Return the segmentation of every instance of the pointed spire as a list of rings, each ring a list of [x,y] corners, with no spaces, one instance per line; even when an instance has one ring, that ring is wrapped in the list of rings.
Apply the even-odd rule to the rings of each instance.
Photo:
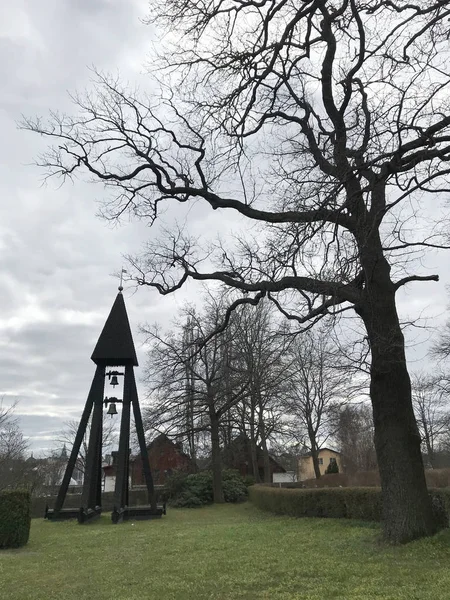
[[[96,345],[91,358],[96,364],[112,366],[116,366],[129,365],[138,366],[136,354],[123,296],[119,287],[119,291]]]

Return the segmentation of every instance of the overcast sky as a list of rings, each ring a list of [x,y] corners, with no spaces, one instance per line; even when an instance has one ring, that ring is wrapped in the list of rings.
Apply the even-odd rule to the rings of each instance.
[[[67,91],[89,87],[90,65],[108,71],[119,71],[124,78],[142,84],[145,80],[143,65],[154,38],[153,30],[140,22],[146,13],[146,0],[17,0],[0,4],[0,128],[2,142],[0,146],[0,302],[0,394],[6,404],[18,399],[17,414],[32,449],[37,452],[52,448],[64,421],[79,418],[95,370],[90,356],[117,292],[118,281],[110,275],[121,268],[123,254],[135,252],[152,233],[143,223],[127,223],[115,228],[96,217],[96,200],[100,199],[101,188],[78,182],[57,188],[54,182],[42,187],[42,172],[30,164],[45,147],[45,140],[16,128],[21,115],[45,115],[49,109],[71,110]],[[436,327],[444,321],[447,302],[445,287],[450,281],[447,256],[435,252],[422,268],[421,274],[440,273],[441,283],[414,283],[400,297],[401,317],[428,317],[428,323]],[[158,321],[167,325],[193,289],[181,292],[175,297],[163,298],[153,291],[126,289],[124,294],[141,366],[145,361],[137,324]],[[416,367],[425,354],[429,335],[420,329],[408,334],[409,354]],[[210,215],[194,210],[198,229],[206,227]]]

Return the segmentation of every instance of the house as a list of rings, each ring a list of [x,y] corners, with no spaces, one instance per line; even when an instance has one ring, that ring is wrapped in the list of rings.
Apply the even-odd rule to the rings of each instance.
[[[183,450],[181,443],[170,440],[167,435],[162,434],[157,437],[147,446],[151,471],[155,485],[162,485],[166,482],[166,478],[171,475],[174,471],[183,471],[189,473],[197,472],[197,468],[194,462]],[[140,455],[135,457],[130,468],[132,483],[133,486],[140,485],[145,485],[145,480]]]
[[[115,490],[116,471],[117,467],[118,451],[112,451],[111,454],[105,456],[104,461],[102,468],[103,473],[102,490],[104,492],[114,492]],[[129,461],[129,467],[130,471],[129,480],[129,487],[131,487],[131,473],[133,469],[134,458],[130,456]],[[131,453],[131,449],[129,452]]]
[[[250,439],[245,434],[238,434],[231,442],[228,446],[224,448],[222,455],[223,465],[227,468],[238,470],[243,477],[252,476],[264,482],[264,453],[262,448],[256,444],[256,453],[258,473],[253,473],[250,443]],[[279,462],[269,455],[270,473],[270,480],[273,481],[273,477],[275,473],[286,473],[286,470]]]
[[[341,453],[329,448],[325,447],[320,449],[318,455],[320,475],[324,475],[326,470],[331,463],[336,463],[340,472],[342,472],[342,460]],[[298,460],[298,480],[301,481],[316,478],[311,453],[311,451],[300,456]]]

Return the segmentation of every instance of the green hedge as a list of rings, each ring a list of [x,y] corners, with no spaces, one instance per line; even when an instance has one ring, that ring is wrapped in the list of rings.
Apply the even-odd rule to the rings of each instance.
[[[9,491],[0,494],[0,548],[14,548],[22,546],[28,543],[30,527],[30,493],[23,491]]]
[[[361,488],[297,489],[275,488],[260,486],[252,486],[249,490],[249,500],[260,508],[274,513],[298,517],[320,517],[356,519],[370,521],[381,521],[382,509],[381,490],[377,488]],[[435,518],[439,527],[448,527],[450,510],[450,489],[430,489]]]

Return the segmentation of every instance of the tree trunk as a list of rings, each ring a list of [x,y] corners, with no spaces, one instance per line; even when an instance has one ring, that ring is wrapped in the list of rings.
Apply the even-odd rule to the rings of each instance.
[[[371,348],[371,380],[370,391],[373,411],[375,434],[375,443],[380,474],[383,498],[383,522],[385,538],[395,543],[402,543],[434,533],[434,526],[430,499],[427,491],[421,449],[421,441],[412,406],[410,378],[407,370],[403,336],[400,326],[395,303],[395,290],[389,276],[389,266],[382,256],[376,265],[377,279],[373,274],[365,291],[366,299],[357,309],[365,323]]]
[[[212,470],[213,484],[213,499],[214,503],[224,503],[224,498],[222,480],[222,463],[220,449],[219,424],[219,420],[216,415],[215,411],[211,410],[210,413],[211,437]]]
[[[254,417],[252,414],[250,422],[250,435],[249,446],[251,465],[252,469],[252,473],[256,483],[260,483],[261,481],[258,465],[257,450],[255,436],[255,430]]]
[[[264,483],[271,483],[270,460],[264,428],[262,428],[261,433],[261,444],[263,453],[264,469]]]
[[[433,445],[431,441],[431,437],[429,431],[426,419],[424,415],[422,426],[423,424],[425,446],[427,450],[428,460],[430,465],[432,469],[436,468],[436,463]]]
[[[316,479],[320,479],[321,475],[319,463],[318,451],[315,445],[311,447],[311,457],[313,462],[313,466]]]
[[[319,459],[318,455],[319,451],[318,445],[315,433],[311,423],[309,421],[308,426],[308,435],[310,443],[311,453],[311,457],[313,462],[313,466],[316,479],[320,479],[321,475],[319,464]]]
[[[258,429],[261,440],[261,446],[263,455],[264,477],[264,483],[272,483],[272,479],[270,465],[270,460],[269,453],[267,445],[267,440],[265,424],[264,417],[264,402],[262,397],[261,392],[258,387],[257,395],[258,401],[258,417],[259,425]]]

